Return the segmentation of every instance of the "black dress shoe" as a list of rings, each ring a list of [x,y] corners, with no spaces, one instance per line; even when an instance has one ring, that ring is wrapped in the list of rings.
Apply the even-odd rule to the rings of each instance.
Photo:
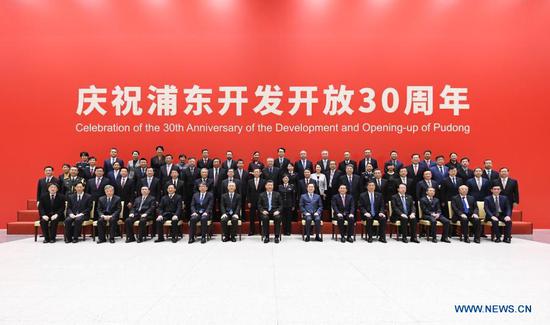
[[[408,243],[408,239],[404,237],[402,239],[403,244],[404,243]]]
[[[488,237],[486,234],[482,234],[481,237],[485,238],[489,238]]]
[[[126,242],[125,240],[126,243],[134,242],[136,241],[135,237],[129,237],[131,238],[126,238]]]
[[[480,244],[480,239],[478,238],[476,239],[474,239],[474,243]]]
[[[464,241],[466,243],[470,243],[470,242],[469,238],[465,238]]]
[[[111,243],[115,243],[115,239],[114,238],[110,238],[109,241]]]
[[[50,240],[48,239],[44,239],[43,242],[45,244],[50,242]]]
[[[345,243],[346,241],[345,237],[342,236],[340,240],[341,240],[342,243]]]
[[[78,243],[78,239],[76,238],[72,240],[72,243]]]
[[[231,237],[231,241],[234,242],[236,242],[237,241],[235,237]]]
[[[441,240],[441,241],[446,243],[450,243],[450,240],[448,238],[444,238],[442,239]]]
[[[191,237],[188,242],[190,244],[194,243],[195,241],[196,240],[192,237]]]
[[[503,240],[505,243],[509,243],[510,244],[511,243],[511,239],[507,238]]]
[[[50,243],[55,243],[56,241],[56,239],[52,239],[51,238]]]
[[[105,243],[107,241],[105,240],[99,240],[98,239],[97,244]]]
[[[177,243],[178,239],[175,237],[174,237],[171,239],[172,243]]]
[[[495,239],[495,243],[497,243],[501,242],[501,241],[500,237],[499,237]]]
[[[277,245],[280,241],[279,237],[275,237],[274,243],[275,242]]]
[[[316,241],[322,242],[322,238],[321,237],[317,235],[315,238],[315,242]]]
[[[432,238],[432,240],[430,240],[434,243],[437,243],[438,242],[436,238]]]
[[[420,243],[420,241],[415,237],[411,239],[411,242],[418,243]],[[437,243],[437,240],[436,241]]]
[[[143,242],[143,238],[139,237],[138,237],[136,241],[138,243],[139,243]]]
[[[290,236],[292,234],[288,233],[284,233],[285,236]]]
[[[308,242],[310,241],[310,236],[306,236],[305,241]]]
[[[249,231],[248,236],[252,236],[255,234],[251,232],[250,233]]]
[[[372,243],[373,241],[372,237],[369,237],[367,240],[367,242]]]
[[[269,243],[269,237],[265,237],[264,242],[265,243]]]
[[[229,238],[225,236],[222,237],[222,242],[226,242],[229,241]]]
[[[206,237],[202,237],[201,240],[201,244],[205,244],[207,240]]]
[[[383,243],[387,243],[387,242],[385,238],[382,237],[378,239],[378,241]]]
[[[165,241],[165,239],[163,238],[159,238],[154,241],[156,243]]]
[[[347,240],[348,242],[353,243],[353,239],[351,236],[347,238]]]

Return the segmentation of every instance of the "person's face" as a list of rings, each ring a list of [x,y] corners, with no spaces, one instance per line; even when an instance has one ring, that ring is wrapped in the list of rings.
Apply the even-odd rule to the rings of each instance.
[[[481,177],[482,175],[482,170],[480,169],[476,169],[474,172],[474,176],[477,177]]]
[[[174,159],[170,156],[166,156],[168,157],[165,157],[165,163],[167,164],[171,164],[173,160]]]
[[[417,155],[412,156],[412,160],[411,158],[413,164],[418,164],[420,159],[419,160],[419,156]]]
[[[285,154],[284,150],[280,149],[278,151],[278,156],[282,158],[286,155]]]
[[[152,168],[148,168],[146,172],[146,175],[149,177],[153,177],[154,175],[154,170]]]
[[[451,154],[450,158],[452,161],[456,161],[457,159],[457,155],[455,154]]]
[[[392,160],[396,160],[398,156],[396,152],[392,152],[390,156]]]
[[[463,185],[459,187],[459,192],[462,196],[466,196],[468,193],[468,187]]]
[[[226,155],[227,160],[231,160],[233,159],[233,155],[232,152],[227,152]]]
[[[461,163],[461,164],[464,168],[468,168],[469,166],[469,161],[467,160],[463,160]]]
[[[186,163],[186,159],[183,155],[182,157],[179,157],[179,161],[181,164],[185,164]]]
[[[202,152],[202,157],[204,158],[208,158],[209,154],[210,153],[206,150]]]
[[[304,172],[304,176],[305,178],[309,178],[311,174],[312,173],[308,170],[305,170]]]
[[[113,169],[115,170],[119,170],[120,168],[120,164],[117,162],[113,164]]]
[[[255,161],[258,161],[260,157],[260,154],[258,153],[254,153],[253,158]]]
[[[81,158],[82,163],[83,162],[87,162],[89,157],[85,155],[82,155]]]
[[[46,168],[44,171],[44,172],[47,177],[51,177],[53,173],[53,170],[50,168]]]
[[[158,157],[159,155],[159,157],[163,155],[164,150],[161,148],[157,148],[156,151]]]
[[[260,170],[258,169],[254,169],[253,173],[254,177],[259,177],[260,175]]]
[[[347,190],[346,186],[342,185],[341,185],[338,190],[339,194],[342,195],[346,194]]]
[[[328,151],[322,151],[321,156],[323,160],[328,159],[329,155]]]
[[[105,189],[105,193],[108,197],[112,197],[114,194],[114,189],[112,188],[107,188]]]
[[[350,153],[349,152],[345,152],[344,154],[344,158],[345,160],[349,160],[350,158]]]
[[[189,159],[188,163],[189,167],[193,167],[193,169],[196,165],[194,164],[196,163],[195,159]]]
[[[375,184],[373,183],[369,183],[367,186],[367,190],[370,192],[374,192],[375,188]]]
[[[401,194],[405,194],[406,192],[406,186],[402,185],[400,185],[398,189],[398,192]]]
[[[64,174],[67,174],[69,172],[70,168],[70,167],[64,165],[62,168]]]
[[[175,192],[176,191],[174,186],[172,184],[170,187],[169,185],[167,189],[169,194],[174,194]]]
[[[430,160],[431,158],[431,152],[425,152],[424,155],[424,159],[426,160]]]
[[[202,169],[201,172],[201,177],[203,178],[207,178],[208,174],[208,170],[204,169]]]
[[[431,172],[430,171],[426,171],[423,176],[424,176],[424,179],[427,180],[431,180],[432,176]]]
[[[267,183],[265,187],[268,192],[272,191],[273,189],[273,184],[274,183],[271,182]]]
[[[315,169],[316,173],[320,173],[322,169],[320,165],[316,165]]]
[[[444,159],[442,158],[438,158],[437,161],[437,165],[442,166],[444,163]]]
[[[52,185],[48,187],[48,192],[51,194],[49,195],[56,194],[58,190],[57,187],[58,186]]]
[[[274,164],[274,160],[272,158],[268,158],[270,159],[267,159],[267,165],[268,167],[272,167]]]
[[[84,186],[80,183],[76,185],[75,188],[76,192],[80,194],[83,192],[84,188]]]
[[[389,172],[394,172],[395,168],[395,166],[393,165],[389,165],[388,164],[387,169]]]
[[[229,183],[228,186],[228,191],[231,192],[235,192],[236,188],[236,187],[235,183]]]
[[[401,177],[406,177],[407,175],[407,170],[403,168],[401,169],[400,169],[399,173]]]
[[[485,164],[484,162],[485,169],[492,169],[492,161],[485,161]]]
[[[143,168],[147,167],[147,162],[145,160],[141,160],[143,161],[140,161],[140,167]]]
[[[500,172],[500,176],[501,178],[505,178],[509,176],[509,173],[507,169],[502,169]]]
[[[336,163],[333,161],[332,160],[329,164],[329,168],[332,170],[335,170],[336,168]]]
[[[104,170],[102,169],[96,169],[95,171],[95,175],[98,177],[102,177],[104,174]]]
[[[491,192],[494,194],[492,195],[498,196],[500,194],[501,190],[499,186],[494,186],[491,190]]]
[[[347,166],[349,167],[346,167],[346,171],[347,175],[351,175],[353,172],[353,168],[351,166]]]
[[[117,156],[118,152],[116,149],[111,149],[110,154],[111,158],[112,156],[113,158]]]
[[[89,165],[93,167],[95,167],[96,163],[96,159],[90,159],[89,161]]]
[[[126,169],[121,169],[120,173],[122,177],[127,177],[128,174],[128,170]]]
[[[215,168],[219,168],[220,164],[220,161],[217,159],[213,161],[213,167]]]
[[[234,177],[234,172],[231,168],[227,173],[228,177],[230,178]]]
[[[78,169],[75,167],[71,167],[70,171],[70,175],[73,177],[77,176],[78,172]]]
[[[303,160],[307,159],[307,153],[305,151],[301,151],[299,155],[300,155],[300,159]]]
[[[448,172],[450,176],[456,176],[457,172],[457,171],[454,167],[453,169],[449,169],[449,172]]]
[[[382,174],[380,170],[376,170],[375,172],[374,170],[374,174],[375,178],[381,178],[382,176]]]
[[[367,164],[366,170],[369,172],[372,172],[373,168],[374,167],[370,164]]]
[[[290,177],[286,176],[284,177],[283,178],[283,183],[288,183],[289,182],[289,178]]]
[[[371,158],[372,152],[371,154],[371,150],[365,150],[364,152],[364,156],[367,158]]]
[[[139,158],[139,154],[137,152],[133,152],[132,155],[133,160],[137,160]]]
[[[203,184],[202,183],[199,187],[199,191],[203,193],[205,193],[207,190],[207,186]]]
[[[149,192],[149,188],[145,187],[143,187],[142,186],[141,191],[142,196],[146,196],[148,195],[150,191]]]
[[[241,169],[243,168],[244,164],[244,162],[240,161],[237,163],[237,167]]]
[[[429,188],[427,191],[427,195],[431,197],[433,197],[435,194],[435,190],[433,188]]]
[[[288,166],[287,164],[287,170],[292,173],[293,171],[294,173],[294,166],[289,164]]]
[[[179,174],[177,170],[172,170],[170,175],[172,175],[170,176],[174,179],[178,178]]]
[[[308,193],[313,193],[315,188],[313,184],[309,184],[307,188]]]

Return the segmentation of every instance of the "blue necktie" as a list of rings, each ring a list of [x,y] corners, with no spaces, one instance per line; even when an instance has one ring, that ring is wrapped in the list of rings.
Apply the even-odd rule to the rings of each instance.
[[[465,213],[469,213],[469,209],[466,201],[466,197],[461,198],[463,199],[463,203],[464,211]]]
[[[271,203],[271,193],[268,193],[268,211],[271,211],[272,204]]]
[[[202,205],[204,197],[203,198],[203,194],[200,194],[200,204]]]
[[[404,214],[408,215],[408,211],[407,207],[406,200],[405,196],[402,196],[401,198],[403,205],[403,210]]]
[[[370,197],[371,215],[373,216],[375,215],[374,202],[374,197],[373,193],[369,193]]]

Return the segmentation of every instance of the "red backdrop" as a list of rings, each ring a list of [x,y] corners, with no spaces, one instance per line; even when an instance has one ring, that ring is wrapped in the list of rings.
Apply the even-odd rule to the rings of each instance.
[[[299,149],[306,148],[316,160],[321,149],[330,149],[332,158],[340,160],[345,149],[351,150],[358,160],[364,147],[370,146],[379,160],[386,160],[389,150],[396,148],[407,163],[412,152],[430,148],[436,154],[454,151],[470,157],[474,166],[479,166],[484,158],[493,158],[496,167],[509,166],[513,177],[519,180],[525,220],[534,222],[536,228],[550,228],[550,220],[540,203],[549,201],[543,197],[544,168],[550,157],[544,145],[550,134],[547,124],[550,116],[544,99],[549,88],[550,1],[438,1],[335,1],[248,1],[226,0],[194,1],[65,1],[7,0],[0,3],[1,76],[0,88],[3,117],[1,170],[6,181],[1,188],[0,227],[16,218],[16,211],[25,207],[26,198],[34,198],[36,181],[46,164],[54,164],[58,176],[62,162],[76,163],[79,151],[87,150],[102,160],[107,158],[109,146],[117,146],[126,162],[132,149],[138,149],[149,158],[153,155],[155,145],[163,143],[168,152],[198,155],[201,147],[208,147],[214,156],[222,156],[225,149],[233,149],[237,156],[249,159],[251,150],[261,150],[264,158],[281,145],[287,146],[291,158],[296,158]],[[76,134],[73,126],[79,121],[123,122],[166,121],[177,122],[238,123],[263,122],[352,123],[366,121],[380,123],[437,122],[470,124],[472,133],[407,135],[387,134],[316,134],[309,136],[293,134],[254,134],[240,135],[200,134],[166,134],[116,135]],[[331,117],[320,114],[308,117],[301,113],[294,117],[260,116],[249,112],[257,102],[253,95],[256,85],[277,84],[284,90],[291,85],[315,85],[322,89],[330,84],[344,84],[356,91],[363,87],[375,88],[378,107],[382,89],[395,86],[400,96],[400,110],[393,115],[377,109],[374,113]],[[179,90],[179,115],[171,118],[150,117],[77,116],[78,89],[92,84],[112,90],[114,86],[141,86],[145,96],[148,85],[174,84]],[[229,85],[244,85],[249,87],[249,103],[242,117],[212,115],[198,117],[183,115],[183,89],[194,84],[214,88]],[[407,85],[434,85],[434,107],[445,84],[469,88],[468,101],[471,108],[455,118],[449,111],[436,110],[432,116],[402,114]],[[322,110],[324,99],[321,91],[316,112]],[[362,101],[357,97],[351,102],[357,107]]]

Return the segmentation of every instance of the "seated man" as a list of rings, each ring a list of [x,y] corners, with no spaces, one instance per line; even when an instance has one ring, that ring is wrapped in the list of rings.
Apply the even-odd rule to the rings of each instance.
[[[498,225],[499,221],[505,222],[504,242],[509,243],[511,242],[511,235],[512,221],[510,216],[512,212],[510,203],[506,196],[500,195],[501,189],[500,185],[494,184],[491,189],[492,195],[486,197],[484,201],[484,207],[486,214],[487,221],[492,222],[492,236],[497,243],[501,241],[500,237],[501,237],[500,229]]]
[[[322,200],[320,195],[315,193],[315,184],[309,183],[307,187],[307,193],[301,195],[299,203],[300,208],[302,215],[302,217],[305,221],[305,241],[308,242],[310,241],[311,223],[313,221],[315,225],[315,241],[322,241],[320,236],[321,226],[321,222],[323,207]]]
[[[275,237],[275,243],[279,243],[280,239],[282,215],[281,216],[282,206],[281,193],[273,191],[274,183],[272,180],[267,180],[265,187],[266,191],[259,195],[258,204],[258,210],[260,213],[260,218],[262,226],[262,235],[264,238],[264,243],[269,243],[269,220],[274,219]]]
[[[347,231],[347,241],[351,243],[353,242],[353,237],[355,225],[354,210],[355,212],[355,204],[352,195],[347,194],[347,186],[343,184],[339,186],[338,191],[340,193],[333,195],[331,201],[331,205],[333,212],[333,218],[337,220],[338,226],[341,236],[341,242],[344,243],[346,242],[346,228],[344,224],[345,220],[348,222]]]
[[[146,227],[147,221],[153,220],[156,202],[156,198],[150,195],[150,190],[148,186],[142,184],[141,189],[141,196],[138,196],[135,200],[131,211],[128,217],[125,221],[126,235],[126,243],[137,241],[134,235],[133,226],[134,222],[139,221],[139,230],[137,242],[140,243],[147,238]]]
[[[73,185],[76,193],[68,195],[68,203],[66,217],[64,223],[64,235],[66,243],[77,243],[82,230],[82,224],[85,220],[89,220],[92,206],[92,198],[90,194],[84,193],[85,185],[80,182]]]
[[[206,182],[201,182],[198,186],[198,192],[193,195],[191,205],[191,212],[189,232],[189,244],[195,242],[196,227],[196,223],[200,221],[201,225],[201,242],[202,244],[206,243],[206,239],[208,227],[208,221],[212,218],[212,213],[214,198],[212,193],[208,191],[208,186]]]
[[[164,222],[171,219],[171,239],[173,243],[176,243],[178,239],[178,221],[183,219],[182,216],[182,197],[176,193],[176,185],[170,182],[166,188],[168,194],[162,197],[159,204],[158,213],[156,220],[157,233],[158,237],[154,242],[160,242],[164,241]],[[174,169],[173,172],[178,173]]]
[[[54,183],[48,183],[47,188],[47,193],[42,194],[38,202],[38,207],[40,218],[40,224],[44,238],[43,243],[55,243],[56,241],[57,228],[59,220],[63,218],[65,207],[65,198],[62,194],[58,193],[58,185]]]
[[[451,205],[453,212],[453,222],[460,220],[462,236],[465,243],[470,243],[468,223],[471,222],[473,226],[474,236],[474,242],[479,244],[480,242],[481,225],[478,207],[476,200],[472,195],[468,195],[469,188],[466,184],[459,187],[459,194],[455,196],[451,199]]]
[[[241,196],[236,192],[237,188],[237,184],[232,181],[227,183],[227,188],[226,192],[221,197],[220,204],[221,220],[222,236],[222,241],[225,242],[229,240],[236,243],[236,236],[238,225],[238,223],[241,211],[242,201]],[[231,227],[228,226],[228,221],[231,221]]]
[[[430,237],[432,238],[432,242],[437,243],[436,234],[437,220],[443,224],[443,230],[441,238],[441,241],[448,243],[451,241],[448,238],[450,222],[448,218],[444,217],[441,213],[441,207],[439,199],[434,197],[435,195],[435,190],[433,187],[429,187],[426,192],[426,196],[423,196],[420,200],[420,205],[423,212],[423,219],[430,221]]]
[[[400,221],[400,229],[402,236],[402,242],[408,243],[407,236],[407,232],[410,225],[411,241],[419,244],[416,234],[417,219],[415,215],[416,210],[413,201],[412,196],[405,193],[407,189],[405,184],[400,184],[398,187],[398,193],[392,196],[392,212],[391,221],[393,222]]]
[[[360,211],[362,220],[366,220],[367,236],[367,241],[371,244],[373,233],[373,221],[377,220],[379,224],[378,233],[379,237],[378,241],[386,243],[386,225],[387,219],[384,213],[384,202],[381,193],[375,192],[376,185],[373,181],[369,181],[367,185],[367,192],[361,193],[358,204]]]
[[[100,197],[97,204],[98,218],[97,224],[98,230],[98,244],[106,242],[106,234],[107,222],[109,229],[109,243],[115,243],[116,232],[121,210],[121,200],[119,196],[114,195],[114,187],[108,184],[105,188],[105,196]]]

